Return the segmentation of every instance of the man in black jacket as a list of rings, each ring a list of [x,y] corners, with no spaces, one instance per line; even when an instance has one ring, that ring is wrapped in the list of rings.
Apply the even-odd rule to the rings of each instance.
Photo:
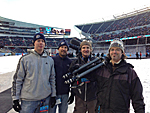
[[[59,44],[58,43],[58,47],[59,55],[58,55],[54,57],[53,58],[54,62],[54,66],[56,75],[56,105],[54,106],[55,107],[50,109],[50,113],[56,113],[56,108],[58,105],[59,109],[59,113],[67,113],[68,105],[67,100],[68,102],[69,92],[69,85],[64,83],[65,81],[62,76],[67,73],[68,73],[68,69],[71,63],[71,61],[67,56],[67,52],[69,49],[69,47],[66,41],[67,40],[61,40]]]
[[[88,112],[89,113],[95,113],[96,101],[97,103],[96,96],[96,90],[97,90],[96,86],[96,82],[92,82],[86,78],[89,76],[91,76],[92,73],[89,74],[81,78],[77,81],[76,81],[72,84],[72,88],[71,95],[68,101],[70,105],[73,101],[75,95],[75,103],[74,112],[72,113],[86,113],[87,110]],[[81,55],[77,57],[79,58],[78,59],[73,61],[69,69],[71,72],[73,68],[74,70],[74,67],[80,67],[80,66],[85,64],[94,59],[94,58],[91,57],[92,47],[91,43],[87,41],[83,41],[82,43],[81,41],[80,47],[81,51]]]
[[[132,100],[132,105],[134,109],[135,113],[145,113],[145,105],[143,101],[143,97],[142,93],[143,89],[140,80],[135,71],[133,68],[133,66],[125,61],[126,56],[124,50],[124,46],[122,41],[118,39],[114,39],[111,43],[109,49],[108,57],[106,61],[106,64],[98,69],[97,68],[96,75],[92,77],[97,81],[98,91],[98,96],[97,109],[99,105],[100,107],[100,113],[129,113],[130,111],[130,100]]]

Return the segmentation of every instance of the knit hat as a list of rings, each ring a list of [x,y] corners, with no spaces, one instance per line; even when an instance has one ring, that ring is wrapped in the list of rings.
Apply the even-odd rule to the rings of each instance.
[[[123,41],[122,41],[118,38],[117,38],[113,39],[113,40],[110,44],[109,49],[109,51],[111,47],[119,47],[122,51],[123,52],[124,52],[124,48]]]
[[[91,47],[89,48],[92,49],[92,47],[91,43],[85,40],[86,41],[82,41],[80,45],[80,47],[81,49],[83,45],[87,45]]]
[[[62,46],[66,45],[69,51],[69,46],[65,39],[64,39],[60,41],[58,45],[58,49]]]
[[[35,42],[37,39],[43,39],[46,45],[46,40],[44,35],[40,33],[36,33],[34,36],[33,41],[32,39],[33,46]]]

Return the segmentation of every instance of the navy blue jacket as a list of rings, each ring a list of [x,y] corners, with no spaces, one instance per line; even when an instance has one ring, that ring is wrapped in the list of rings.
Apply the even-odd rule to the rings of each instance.
[[[71,60],[67,57],[63,58],[58,55],[58,56],[53,57],[54,62],[54,66],[56,75],[56,94],[58,95],[69,94],[69,89],[70,89],[68,84],[66,84],[64,83],[66,79],[63,79],[62,76],[67,73],[68,73],[68,69],[71,63]]]

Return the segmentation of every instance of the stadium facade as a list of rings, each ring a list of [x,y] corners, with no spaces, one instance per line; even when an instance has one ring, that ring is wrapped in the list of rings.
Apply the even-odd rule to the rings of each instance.
[[[6,18],[0,16],[0,52],[0,56],[5,55],[14,54],[18,54],[27,53],[27,50],[32,49],[33,49],[32,39],[35,34],[35,33],[39,32],[45,35],[46,39],[46,49],[48,49],[51,54],[55,54],[57,49],[58,42],[63,39],[64,39],[64,37],[69,43],[72,38],[65,38],[67,37],[70,35],[71,30],[69,29],[60,28],[56,27],[39,25],[35,24],[18,21]]]
[[[87,38],[84,38],[93,42],[93,53],[97,54],[98,53],[104,53],[105,56],[108,52],[108,48],[110,43],[114,38],[118,38],[120,39],[124,42],[126,55],[130,58],[135,58],[136,56],[136,52],[139,52],[138,53],[142,52],[142,57],[149,57],[150,55],[150,7],[146,7],[146,8],[141,9],[125,14],[114,16],[113,17],[115,18],[105,21],[97,22],[78,25],[75,25],[75,27],[79,33],[80,33]],[[44,34],[46,38],[46,49],[48,49],[51,54],[55,54],[57,53],[57,49],[58,43],[59,41],[65,38],[68,42],[69,43],[72,38],[77,38],[75,39],[80,40],[76,37],[72,37],[68,38],[70,34],[71,30],[69,29],[60,28],[56,27],[39,25],[35,24],[18,21],[2,17],[0,17],[0,55],[12,54],[12,53],[16,54],[27,53],[27,49],[33,49],[33,47],[32,40],[35,33],[39,32]],[[70,50],[71,53],[75,53],[75,50],[71,49]],[[80,39],[83,40],[85,39]]]
[[[84,24],[76,25],[75,26],[81,34],[85,36],[87,40],[92,40],[94,48],[94,53],[103,53],[106,55],[108,52],[109,43],[115,38],[117,38],[121,39],[124,43],[125,47],[125,51],[129,59],[130,58],[136,57],[136,52],[140,53],[141,50],[142,54],[142,57],[148,57],[150,54],[150,7],[146,7],[129,13],[116,16],[112,16],[115,18],[105,21],[92,23],[88,23]]]

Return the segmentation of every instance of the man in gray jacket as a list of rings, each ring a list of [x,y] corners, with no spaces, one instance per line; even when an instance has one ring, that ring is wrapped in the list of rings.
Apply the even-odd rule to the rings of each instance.
[[[50,103],[50,107],[52,107],[54,106],[56,101],[55,98],[56,94],[55,79],[54,62],[52,58],[44,51],[44,49],[46,42],[44,35],[40,33],[36,33],[33,39],[34,51],[33,51],[29,54],[22,56],[19,61],[18,64],[16,71],[13,78],[12,87],[11,94],[12,92],[13,106],[14,110],[21,113],[35,113],[39,112],[48,111],[49,107],[49,101]],[[21,101],[21,106],[19,102],[19,101]]]

